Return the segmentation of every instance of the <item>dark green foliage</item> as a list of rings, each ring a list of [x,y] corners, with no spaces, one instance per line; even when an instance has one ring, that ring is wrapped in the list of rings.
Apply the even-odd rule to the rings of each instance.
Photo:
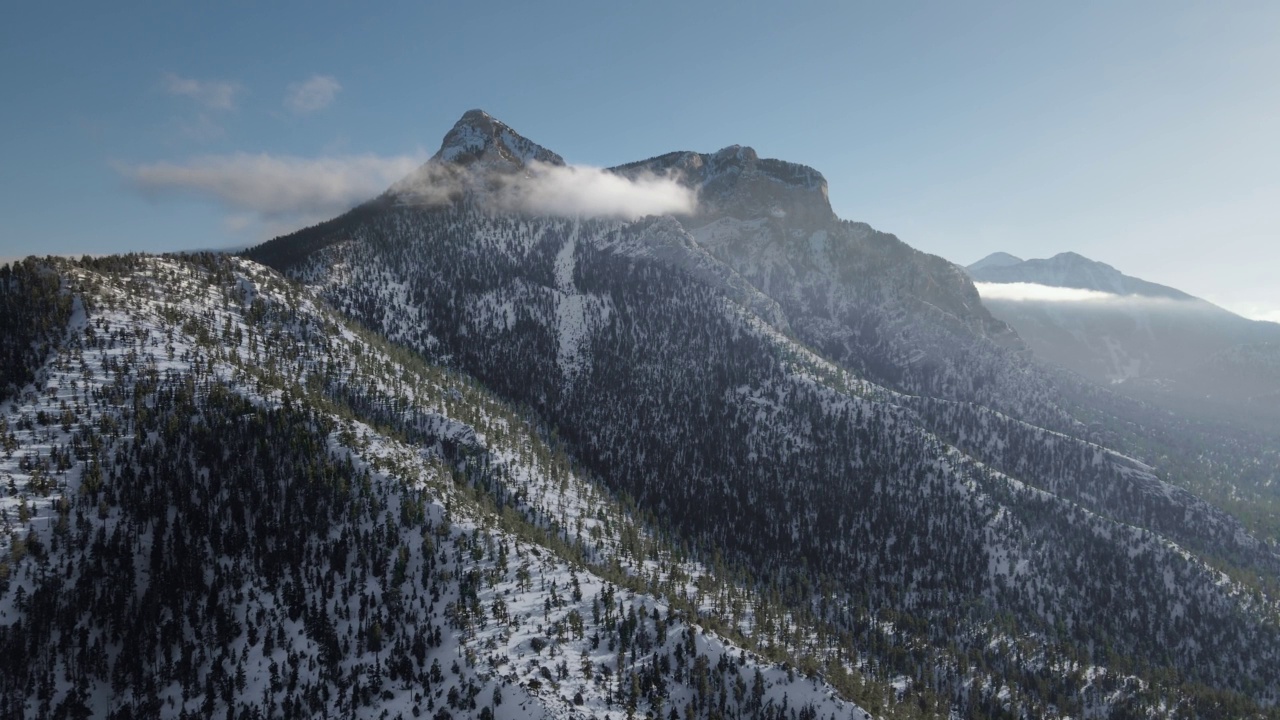
[[[76,520],[73,531],[85,534],[87,564],[45,576],[34,590],[22,623],[0,627],[0,708],[16,708],[29,698],[26,681],[74,659],[72,679],[81,685],[98,680],[129,691],[118,699],[144,714],[157,689],[176,681],[195,695],[204,691],[197,655],[222,652],[243,632],[268,655],[276,642],[276,626],[243,625],[237,615],[245,599],[281,591],[287,618],[303,621],[326,683],[339,683],[341,652],[332,609],[314,603],[314,599],[332,596],[336,581],[346,585],[349,573],[367,573],[385,563],[386,547],[348,532],[353,525],[384,515],[386,496],[370,491],[366,474],[327,450],[328,420],[304,408],[270,410],[255,406],[217,383],[137,379],[135,408],[151,408],[132,415],[133,433],[102,458],[102,489],[81,493],[73,505],[77,519],[105,503],[116,518],[90,537],[86,519]],[[320,712],[325,706],[312,687],[302,687],[294,697],[297,711]],[[215,662],[211,680],[216,688],[235,679],[219,673],[235,665]],[[349,553],[334,554],[333,537],[339,530]],[[370,642],[379,646],[385,640],[381,629],[370,629]],[[395,605],[385,606],[388,622],[396,620]],[[195,648],[185,639],[193,636],[204,639]]]
[[[65,333],[73,305],[72,296],[62,290],[60,277],[54,269],[33,257],[23,261],[0,266],[0,401],[9,398],[34,379],[35,372]]]

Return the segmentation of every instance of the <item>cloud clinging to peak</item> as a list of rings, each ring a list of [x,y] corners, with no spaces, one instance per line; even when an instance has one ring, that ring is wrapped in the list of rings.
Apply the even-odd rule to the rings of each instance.
[[[314,75],[305,81],[289,85],[286,92],[285,105],[290,111],[296,114],[306,114],[318,111],[327,107],[333,102],[342,87],[334,77],[325,75]]]
[[[513,184],[502,199],[509,207],[525,211],[557,215],[607,216],[631,219],[648,215],[691,214],[696,208],[696,193],[672,177],[651,174],[634,177],[626,177],[591,166],[557,166],[534,162],[529,164],[529,172],[520,182]]]
[[[1094,290],[1062,287],[1023,282],[1005,283],[975,282],[974,285],[982,298],[993,300],[1045,302],[1099,302],[1119,299],[1124,296]]]
[[[243,87],[237,82],[221,80],[201,80],[183,77],[173,73],[165,73],[163,80],[164,89],[169,94],[190,99],[209,110],[226,111],[235,110],[239,95],[243,94]]]
[[[565,216],[611,217],[629,220],[649,215],[692,214],[697,210],[697,192],[671,175],[645,174],[625,176],[600,168],[582,165],[561,166],[532,161],[517,171],[492,173],[485,169],[463,168],[447,163],[433,163],[395,187],[393,191],[431,204],[445,202],[459,193],[470,192],[477,201],[491,210]]]
[[[695,213],[697,193],[670,176],[652,175],[625,177],[599,168],[531,163],[520,173],[478,176],[456,166],[431,163],[415,174],[423,160],[421,156],[346,155],[311,158],[265,154],[236,153],[116,167],[131,185],[150,198],[191,197],[216,203],[225,209],[224,228],[233,233],[285,232],[332,217],[388,189],[429,202],[445,202],[457,192],[470,191],[494,210],[570,216],[613,217],[631,219],[647,215]]]
[[[975,287],[984,301],[999,303],[1003,302],[1045,304],[1066,304],[1094,309],[1151,310],[1175,310],[1179,312],[1195,311],[1199,312],[1215,310],[1215,306],[1197,299],[1184,299],[1134,294],[1125,295],[1089,289],[1073,288],[1023,282],[1005,283],[975,282]]]

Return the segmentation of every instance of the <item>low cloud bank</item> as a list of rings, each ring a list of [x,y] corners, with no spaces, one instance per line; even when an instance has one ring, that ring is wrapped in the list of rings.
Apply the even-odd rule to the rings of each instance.
[[[974,282],[975,287],[983,299],[1010,301],[1055,302],[1101,302],[1122,300],[1128,296],[1087,289],[1069,288],[1022,282],[1006,283]]]
[[[633,219],[647,215],[692,214],[697,208],[697,191],[682,184],[672,175],[642,174],[628,177],[590,166],[561,166],[532,160],[522,169],[513,172],[504,168],[466,167],[434,162],[392,188],[393,192],[413,201],[431,204],[448,201],[465,191],[491,210],[565,216],[610,217]]]
[[[334,216],[388,189],[408,201],[430,204],[446,203],[465,191],[495,211],[572,216],[634,218],[650,215],[694,213],[697,205],[696,192],[672,176],[652,174],[626,177],[599,168],[584,166],[558,166],[534,161],[518,172],[484,171],[435,161],[424,166],[419,156],[382,157],[370,155],[313,158],[238,153],[232,155],[199,157],[183,162],[162,162],[117,168],[126,179],[143,194],[156,199],[183,196],[212,201],[226,208],[225,228],[234,234],[284,233]]]
[[[534,163],[529,166],[529,172],[510,184],[498,199],[507,208],[541,214],[633,218],[649,215],[690,214],[696,209],[697,199],[694,190],[681,184],[675,177],[649,174],[635,177],[626,177],[591,166],[557,166],[541,163]]]
[[[1146,312],[1199,313],[1217,314],[1229,312],[1198,298],[1180,299],[1133,294],[1125,295],[1087,289],[1070,288],[1022,282],[1016,283],[1002,283],[974,282],[975,287],[984,301],[995,303],[1055,304],[1085,309],[1109,312],[1116,311],[1125,312],[1139,310]]]
[[[1232,313],[1251,320],[1280,323],[1280,311],[1273,306],[1253,304],[1231,304],[1228,309],[1197,298],[1179,299],[1138,295],[1123,295],[1086,289],[1068,288],[1023,282],[1009,283],[975,282],[975,287],[984,301],[995,303],[1064,304],[1105,312],[1138,310],[1184,314],[1189,312],[1206,313],[1212,315]]]

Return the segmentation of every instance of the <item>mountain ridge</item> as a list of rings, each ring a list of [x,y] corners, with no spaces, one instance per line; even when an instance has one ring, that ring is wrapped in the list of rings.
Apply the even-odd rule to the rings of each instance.
[[[1119,295],[1131,295],[1166,298],[1176,300],[1199,300],[1189,294],[1173,288],[1126,275],[1108,264],[1093,260],[1071,251],[1065,251],[1045,259],[1020,260],[1015,263],[1006,261],[1017,257],[1004,253],[995,253],[967,267],[967,271],[976,280],[1001,283],[1026,282],[1061,287],[1091,290]],[[997,255],[1001,256],[995,263],[991,260]]]
[[[1220,500],[1273,497],[1280,447],[1265,437],[1202,426],[1038,361],[1009,326],[991,314],[964,270],[884,232],[830,215],[821,174],[740,148],[670,160],[704,163],[699,176],[644,160],[627,177],[702,187],[699,211],[634,218],[539,211],[485,203],[493,187],[542,174],[496,120],[468,112],[464,164],[429,160],[432,172],[470,182],[440,197],[380,195],[351,213],[234,256],[28,260],[0,285],[18,343],[0,402],[0,507],[0,715],[266,716],[634,718],[793,720],[886,718],[1275,717],[1280,699],[1280,526]],[[1271,371],[1261,350],[1241,354],[1260,374]]]
[[[1180,290],[1126,275],[1110,266],[1068,251],[1045,260],[1005,261],[1007,254],[991,263],[992,255],[966,268],[976,281],[997,284],[987,289],[984,301],[993,313],[1013,326],[1039,356],[1099,382],[1116,384],[1146,399],[1173,404],[1185,413],[1196,399],[1214,413],[1226,414],[1243,409],[1252,416],[1265,417],[1280,384],[1260,366],[1278,361],[1260,359],[1280,342],[1280,325],[1247,319]],[[999,284],[1024,283],[1105,292],[1096,299],[1072,302],[1014,292],[1008,297],[998,291]]]
[[[554,425],[587,466],[698,548],[711,548],[789,588],[807,583],[788,568],[807,567],[846,593],[850,578],[861,578],[860,592],[878,607],[907,602],[922,619],[942,610],[944,598],[1014,615],[1019,628],[1096,616],[1112,642],[1192,673],[1219,672],[1191,665],[1185,639],[1154,646],[1139,638],[1099,581],[1073,572],[1070,551],[1091,536],[1090,562],[1113,563],[1112,531],[1089,529],[1095,521],[1141,528],[1200,561],[1273,575],[1276,552],[1230,516],[1167,482],[1186,470],[1119,459],[1165,457],[1166,446],[1133,445],[1130,417],[1160,423],[1189,450],[1207,441],[1144,407],[1036,362],[1009,325],[992,316],[963,270],[860,223],[834,218],[817,175],[782,162],[770,168],[743,147],[716,154],[673,153],[615,168],[614,172],[663,176],[701,188],[699,213],[630,222],[493,212],[465,199],[435,207],[389,207],[359,221],[319,252],[272,252],[274,266],[323,293],[335,306],[397,342],[473,374],[501,395],[528,405]],[[1150,637],[1206,639],[1175,611],[1182,591],[1145,585],[1134,567]],[[971,486],[1003,522],[954,495],[950,478],[987,465],[1000,473]],[[919,548],[940,542],[911,535],[940,523],[951,529],[943,545],[980,548],[945,560]],[[922,568],[929,582],[899,578],[909,590],[901,596],[872,565],[885,562]],[[781,312],[785,326],[714,279],[735,277]],[[841,447],[867,453],[844,468],[816,459]],[[950,498],[919,516],[905,505],[907,495]],[[852,555],[839,527],[877,528],[857,536],[865,552]],[[951,469],[934,474],[909,464],[934,457]],[[327,243],[319,230],[290,242]],[[895,558],[890,548],[905,542],[911,559]],[[772,513],[791,518],[792,529],[778,528]],[[683,249],[675,262],[656,248]],[[937,688],[961,703],[954,685]],[[1069,575],[1080,587],[1058,585]]]

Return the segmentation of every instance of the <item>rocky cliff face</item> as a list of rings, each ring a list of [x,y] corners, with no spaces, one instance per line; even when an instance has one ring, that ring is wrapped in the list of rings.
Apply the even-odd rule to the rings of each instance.
[[[828,199],[826,179],[819,172],[806,166],[773,159],[760,159],[753,148],[733,145],[714,153],[677,152],[612,168],[619,174],[634,176],[641,173],[670,174],[698,190],[699,208],[690,224],[697,225],[725,217],[747,220],[759,218],[786,219],[790,225],[801,227],[819,227],[836,220]]]
[[[468,194],[497,192],[531,168],[540,165],[561,167],[566,164],[559,155],[529,140],[481,110],[471,110],[464,114],[445,136],[438,151],[417,170],[393,185],[380,199],[383,203],[425,206],[437,206],[457,201]]]

